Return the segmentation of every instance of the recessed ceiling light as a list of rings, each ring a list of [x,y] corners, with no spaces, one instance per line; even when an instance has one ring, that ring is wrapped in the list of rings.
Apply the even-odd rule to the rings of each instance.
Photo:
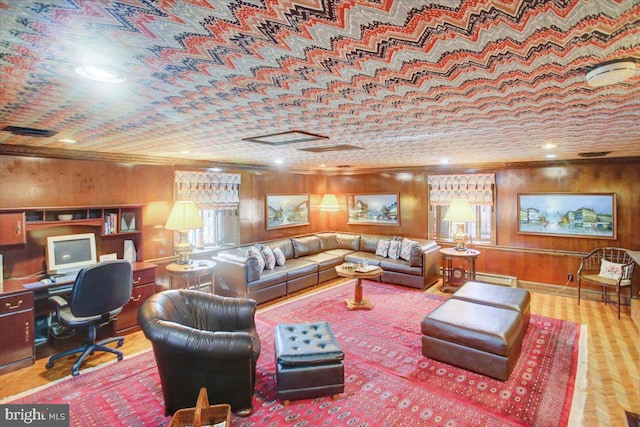
[[[276,164],[283,164],[284,162],[283,160],[278,158],[279,159],[275,159],[274,162]]]
[[[191,152],[187,150],[183,150],[179,153],[184,154],[188,154]]]
[[[449,159],[441,159],[440,162],[442,164],[449,164]]]
[[[73,139],[65,138],[61,139],[60,139],[57,141],[63,143],[68,144],[73,144],[77,143],[77,141]]]
[[[85,78],[97,81],[108,83],[122,83],[127,79],[120,73],[110,68],[94,66],[92,65],[84,65],[76,68],[76,73]]]
[[[546,155],[545,156],[545,157],[550,159],[552,158],[556,158],[556,154],[548,154]]]
[[[546,150],[549,150],[557,147],[557,145],[553,143],[549,143],[542,145],[542,148]]]

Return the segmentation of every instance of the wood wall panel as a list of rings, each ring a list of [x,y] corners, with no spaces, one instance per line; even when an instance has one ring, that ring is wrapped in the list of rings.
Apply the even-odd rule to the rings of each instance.
[[[609,162],[599,160],[592,163],[508,168],[481,171],[496,173],[496,198],[497,248],[478,246],[483,253],[477,261],[478,271],[516,276],[522,280],[563,285],[568,274],[577,270],[578,256],[598,246],[609,245],[640,250],[640,229],[637,225],[640,205],[640,162],[636,160]],[[427,169],[393,172],[376,172],[349,175],[295,174],[279,171],[224,170],[231,173],[241,173],[240,200],[240,231],[242,244],[328,230],[428,238]],[[0,156],[0,208],[40,206],[146,203],[144,211],[144,257],[148,260],[172,256],[173,233],[164,230],[163,226],[173,202],[173,170],[203,170],[199,168],[164,165],[136,165],[111,162]],[[618,240],[526,235],[517,233],[517,194],[537,192],[614,192],[617,196]],[[397,226],[347,225],[346,193],[387,193],[400,192],[401,224]],[[267,230],[265,226],[265,197],[267,193],[310,193],[311,209],[309,225]],[[337,194],[341,211],[332,213],[318,212],[322,195],[329,192]],[[5,257],[5,263],[24,257],[34,257],[28,248],[0,248]],[[640,267],[634,281],[634,295],[638,295],[640,274]],[[444,168],[438,167],[432,173],[445,174]],[[5,275],[15,273],[10,266]]]

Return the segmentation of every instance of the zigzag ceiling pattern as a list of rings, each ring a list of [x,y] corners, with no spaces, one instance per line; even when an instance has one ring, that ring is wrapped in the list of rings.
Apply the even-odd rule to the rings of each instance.
[[[391,1],[251,0],[132,0],[110,1],[76,0],[0,1],[0,70],[3,76],[0,97],[0,126],[22,126],[57,131],[54,137],[27,137],[0,131],[0,144],[55,148],[202,160],[220,164],[268,165],[277,157],[284,159],[286,167],[301,169],[335,168],[345,164],[357,169],[435,165],[445,158],[455,164],[544,161],[542,144],[554,143],[558,160],[573,159],[581,152],[612,150],[615,157],[640,156],[640,73],[627,82],[597,89],[587,85],[584,74],[596,63],[621,58],[640,58],[640,2],[636,0]],[[127,82],[110,85],[94,83],[76,76],[74,68],[92,58],[124,72]],[[243,140],[250,137],[301,129],[330,138],[272,147]],[[313,153],[298,149],[350,143],[364,150]],[[79,141],[73,146],[57,141],[63,137]]]

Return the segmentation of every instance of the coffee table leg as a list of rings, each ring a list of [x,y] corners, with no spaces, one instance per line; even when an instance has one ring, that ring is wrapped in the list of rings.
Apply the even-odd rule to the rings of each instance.
[[[349,310],[364,309],[371,309],[373,306],[368,299],[363,298],[363,294],[362,279],[360,278],[356,278],[355,293],[353,301],[349,299],[345,301]]]

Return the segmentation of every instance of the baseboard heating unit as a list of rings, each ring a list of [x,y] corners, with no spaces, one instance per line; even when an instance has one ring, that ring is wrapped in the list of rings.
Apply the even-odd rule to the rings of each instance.
[[[493,284],[499,285],[503,286],[516,287],[518,282],[517,277],[493,274],[489,273],[476,272],[476,281]]]

